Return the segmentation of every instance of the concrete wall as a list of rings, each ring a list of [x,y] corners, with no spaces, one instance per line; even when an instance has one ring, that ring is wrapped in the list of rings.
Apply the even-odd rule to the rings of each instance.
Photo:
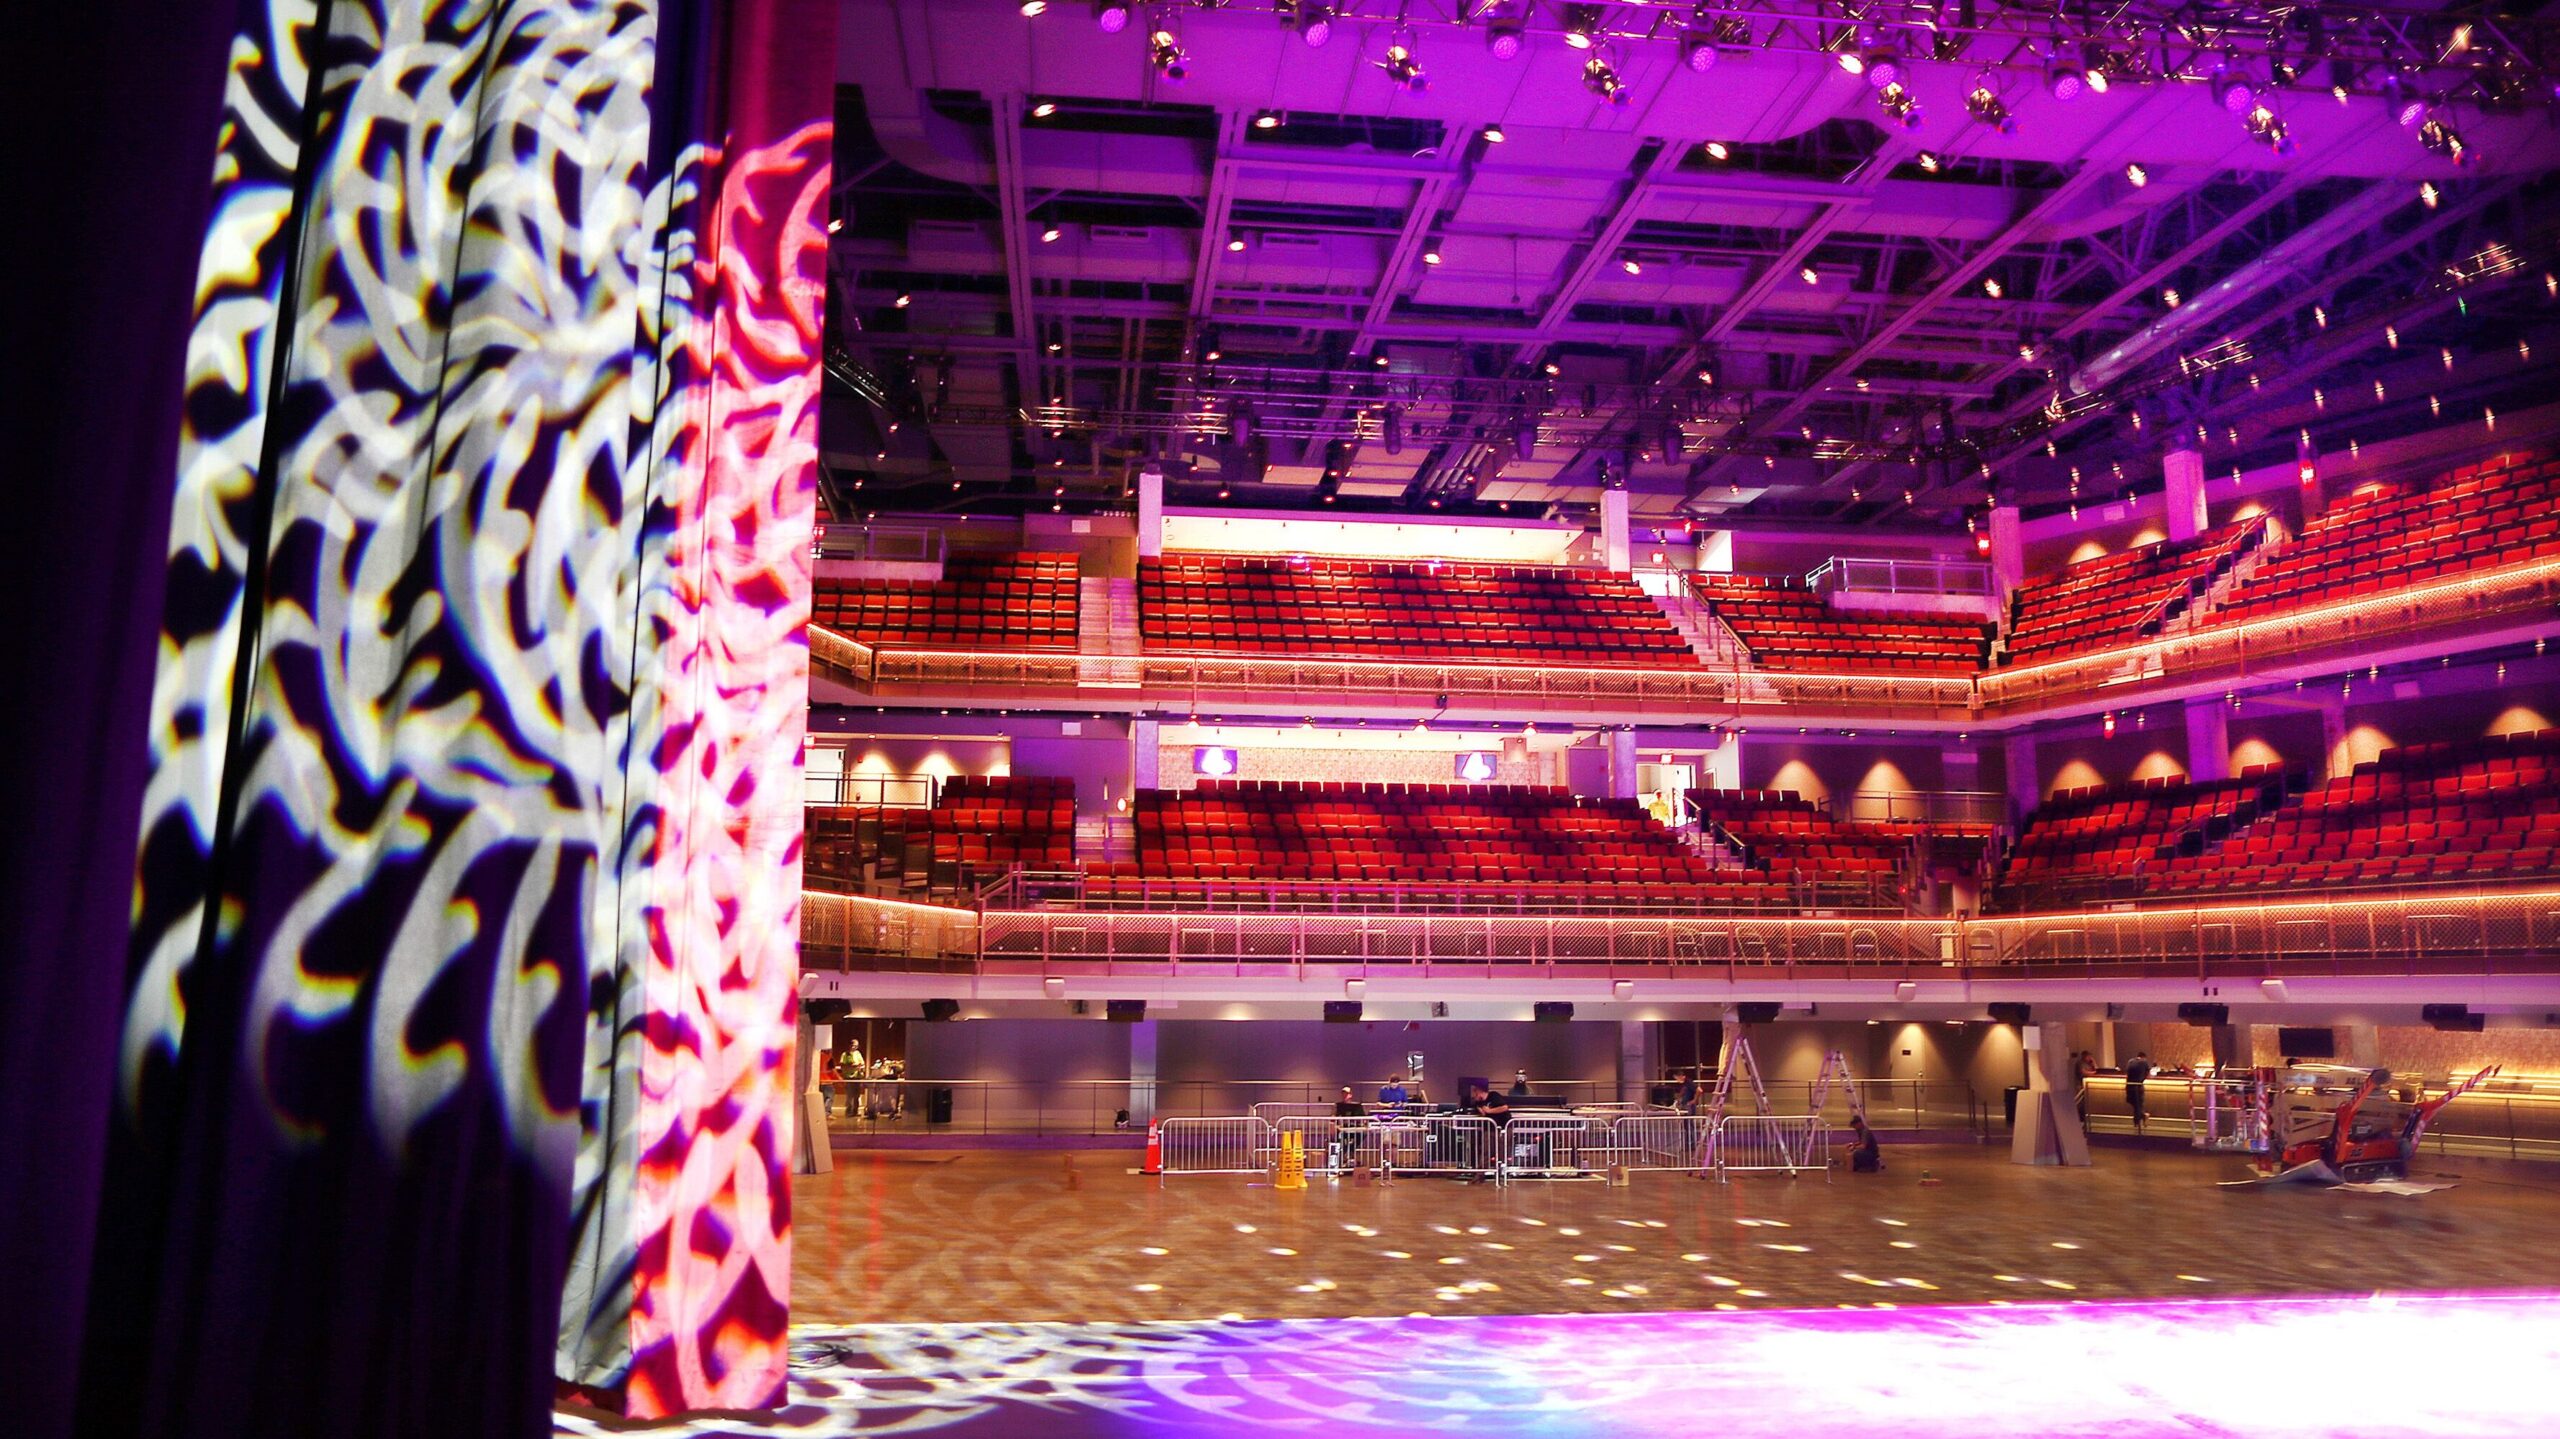
[[[1832,742],[1756,730],[1742,740],[1741,788],[1791,790],[1815,802],[1864,790],[1936,790],[1946,787],[1941,745],[1880,741],[1874,742]]]
[[[2085,732],[2060,736],[2038,735],[2036,749],[2039,794],[2049,795],[2056,789],[2118,783],[2160,775],[2184,776],[2187,772],[2183,714],[2153,715],[2139,728],[2121,717],[2117,734],[2111,738]]]

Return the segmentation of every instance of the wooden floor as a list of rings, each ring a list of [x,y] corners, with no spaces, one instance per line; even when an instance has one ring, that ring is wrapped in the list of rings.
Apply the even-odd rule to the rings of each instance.
[[[631,1427],[592,1412],[562,1411],[558,1433],[585,1439],[632,1431],[696,1439],[936,1435],[940,1439],[1293,1434],[1777,1438],[1880,1433],[1903,1439],[2131,1439],[2135,1436],[2550,1436],[2560,1374],[2560,1174],[2496,1161],[2460,1163],[2460,1187],[2415,1198],[2299,1189],[2234,1193],[2213,1187],[2237,1165],[2178,1152],[2102,1151],[2095,1170],[2027,1170],[1972,1149],[1889,1149],[1887,1174],[1718,1184],[1658,1174],[1621,1190],[1583,1183],[1326,1185],[1297,1194],[1228,1179],[1145,1180],[1120,1153],[846,1153],[836,1174],[797,1181],[792,1385],[786,1408]]]
[[[835,1173],[795,1181],[793,1319],[801,1324],[948,1323],[1618,1312],[1821,1307],[1881,1300],[1941,1304],[2560,1286],[2560,1169],[2495,1161],[2425,1162],[2419,1172],[2461,1176],[2459,1187],[2415,1198],[2300,1188],[2235,1193],[2214,1187],[2238,1162],[2186,1153],[2103,1149],[2087,1171],[2016,1167],[1997,1149],[1889,1148],[1886,1174],[1716,1182],[1656,1173],[1620,1189],[1589,1182],[1520,1182],[1503,1187],[1414,1179],[1383,1190],[1317,1180],[1302,1194],[1232,1178],[1141,1178],[1128,1153],[844,1152]]]

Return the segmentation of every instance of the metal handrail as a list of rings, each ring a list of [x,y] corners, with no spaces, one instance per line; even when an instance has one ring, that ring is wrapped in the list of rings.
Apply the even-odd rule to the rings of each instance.
[[[1795,879],[1781,881],[1753,872],[1733,874],[1734,881],[1786,887],[1786,898],[1778,903],[1710,906],[1684,901],[1675,894],[1634,898],[1601,895],[1590,884],[1518,882],[1476,884],[1231,878],[1110,877],[1068,872],[1015,871],[976,891],[980,909],[1069,910],[1084,912],[1401,914],[1570,916],[1575,915],[1747,914],[1796,915],[1811,913],[1904,914],[1899,881]]]
[[[1804,575],[1805,588],[1817,593],[1840,589],[1885,593],[1988,597],[1994,592],[1991,566],[1977,561],[1834,556]]]

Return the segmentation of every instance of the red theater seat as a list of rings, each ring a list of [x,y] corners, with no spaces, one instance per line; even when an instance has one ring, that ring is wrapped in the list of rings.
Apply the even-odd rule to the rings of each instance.
[[[2157,879],[2170,858],[2196,852],[2253,823],[2283,801],[2286,781],[2273,766],[2260,766],[2232,779],[2204,782],[2165,777],[2056,791],[2029,817],[1994,875],[1995,897],[2003,908],[2020,909],[2128,894]]]
[[[1075,649],[1078,635],[1077,557],[1068,553],[960,554],[950,556],[939,581],[818,580],[811,621],[873,647],[956,650]]]
[[[2230,523],[2181,543],[2164,542],[2089,560],[2025,582],[2013,595],[2003,663],[2030,664],[2139,642],[2185,611],[2203,591],[2258,545],[2266,532],[2263,518]]]
[[[1687,667],[1696,657],[1657,605],[1627,577],[1578,568],[1176,554],[1139,562],[1139,603],[1144,648],[1162,654],[1275,654],[1309,658],[1598,667]]]
[[[1964,677],[1977,672],[1985,659],[1990,627],[1947,614],[1838,610],[1793,577],[1692,573],[1688,580],[1699,599],[1733,632],[1759,667],[1778,670],[1840,672],[1893,672]]]

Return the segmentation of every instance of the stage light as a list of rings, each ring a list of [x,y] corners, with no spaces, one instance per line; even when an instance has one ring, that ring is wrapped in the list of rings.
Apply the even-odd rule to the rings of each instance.
[[[1966,104],[1967,112],[1973,119],[2000,134],[2015,133],[2016,120],[2004,103],[1987,84],[1978,83],[1967,93]]]
[[[1925,116],[1918,102],[1908,89],[1898,83],[1885,85],[1876,91],[1876,99],[1879,107],[1888,118],[1905,130],[1917,130],[1924,124]]]
[[[1436,266],[1444,262],[1441,251],[1434,245],[1422,251],[1421,260],[1425,265]]]
[[[1333,17],[1331,7],[1325,4],[1305,3],[1291,5],[1283,23],[1298,34],[1303,43],[1310,48],[1321,47],[1330,37]]]
[[[1818,285],[1820,277],[1816,269],[1809,264],[1800,269],[1800,278],[1808,285]]]
[[[1061,237],[1062,232],[1060,228],[1055,226],[1048,226],[1042,232],[1040,238],[1043,243],[1053,243]]]
[[[1150,36],[1150,63],[1159,77],[1169,84],[1179,84],[1187,80],[1188,72],[1186,54],[1172,31],[1159,29]]]
[[[2440,200],[2440,194],[2431,182],[2422,181],[2418,192],[2423,206],[2431,210],[2437,208]]]
[[[1934,152],[1922,151],[1916,156],[1916,162],[1924,172],[1935,174],[1941,170],[1942,164]]]
[[[1866,68],[1866,60],[1864,56],[1853,51],[1842,51],[1837,58],[1837,63],[1842,71],[1853,76],[1862,75]]]
[[[1055,114],[1058,107],[1054,102],[1044,102],[1033,105],[1029,113],[1033,119],[1045,119]]]
[[[1573,48],[1587,50],[1594,46],[1602,19],[1603,7],[1596,4],[1568,4],[1563,7],[1562,24],[1567,44]]]
[[[1252,122],[1254,129],[1267,130],[1278,128],[1281,123],[1281,119],[1277,112],[1266,110],[1256,113]]]
[[[1023,0],[1018,9],[1025,18],[1036,17],[1044,13],[1047,8],[1046,0]]]
[[[1722,141],[1709,141],[1702,147],[1709,158],[1721,162],[1729,159],[1730,150]]]
[[[1624,81],[1605,58],[1595,55],[1585,64],[1583,76],[1584,87],[1604,102],[1614,107],[1622,107],[1628,103],[1630,97]]]
[[[2382,85],[2385,100],[2396,123],[2404,129],[2415,129],[2427,116],[2427,103],[2406,78],[2398,74],[2385,76]]]
[[[1874,49],[1865,54],[1861,69],[1851,73],[1862,73],[1870,87],[1880,90],[1900,86],[1904,78],[1904,68],[1901,57],[1894,51],[1887,49]]]
[[[1390,404],[1384,407],[1381,429],[1382,445],[1389,456],[1401,455],[1405,446],[1406,433],[1402,405]]]
[[[2093,41],[2083,45],[2081,69],[2087,89],[2092,94],[2105,95],[2112,86],[2114,60],[2099,43]]]
[[[2251,110],[2244,121],[2244,127],[2251,136],[2279,155],[2290,154],[2295,147],[2287,124],[2268,107],[2261,105]]]
[[[1720,57],[1712,34],[1706,31],[1691,29],[1682,31],[1679,40],[1684,62],[1693,73],[1705,74],[1713,69]]]
[[[1539,429],[1539,419],[1535,414],[1523,416],[1515,422],[1513,438],[1514,457],[1525,461],[1532,457],[1536,448]]]
[[[1388,46],[1383,60],[1375,63],[1395,87],[1418,95],[1428,89],[1428,82],[1409,43],[1399,41]]]
[[[1630,276],[1640,275],[1642,271],[1641,263],[1632,257],[1621,260],[1621,269]]]
[[[1481,131],[1482,137],[1486,143],[1494,145],[1505,143],[1507,136],[1502,127],[1497,124],[1489,124]]]
[[[912,295],[906,292],[899,292],[893,300],[893,307],[902,310],[909,307],[912,301]]]
[[[2128,163],[2125,172],[2126,179],[2134,188],[2141,188],[2147,185],[2149,177],[2146,170],[2138,163]]]
[[[1246,247],[1246,242],[1244,238],[1239,236],[1229,238],[1226,247],[1229,252],[1242,252]]]
[[[2046,83],[2049,94],[2057,101],[2067,103],[2075,100],[2090,87],[2089,74],[2080,65],[2064,59],[2057,58],[2047,66]]]
[[[2450,123],[2430,113],[2418,127],[2418,137],[2422,146],[2428,153],[2448,160],[2457,165],[2464,163],[2467,153],[2466,145],[2459,133]]]
[[[2209,81],[2209,87],[2216,103],[2234,117],[2245,116],[2258,107],[2258,93],[2254,82],[2231,62],[2226,61],[2215,69]]]
[[[1116,0],[1094,0],[1091,8],[1096,26],[1102,33],[1115,34],[1125,29],[1131,15],[1131,6]]]
[[[1496,62],[1508,62],[1518,59],[1525,47],[1524,20],[1515,16],[1488,21],[1485,38],[1486,51]]]
[[[2162,299],[2165,307],[2174,310],[2182,304],[2182,296],[2179,290],[2174,287],[2167,287],[2162,292]]]
[[[1997,299],[2001,298],[2004,292],[2004,288],[1996,277],[1987,277],[1983,282],[1984,293],[1990,298]]]

